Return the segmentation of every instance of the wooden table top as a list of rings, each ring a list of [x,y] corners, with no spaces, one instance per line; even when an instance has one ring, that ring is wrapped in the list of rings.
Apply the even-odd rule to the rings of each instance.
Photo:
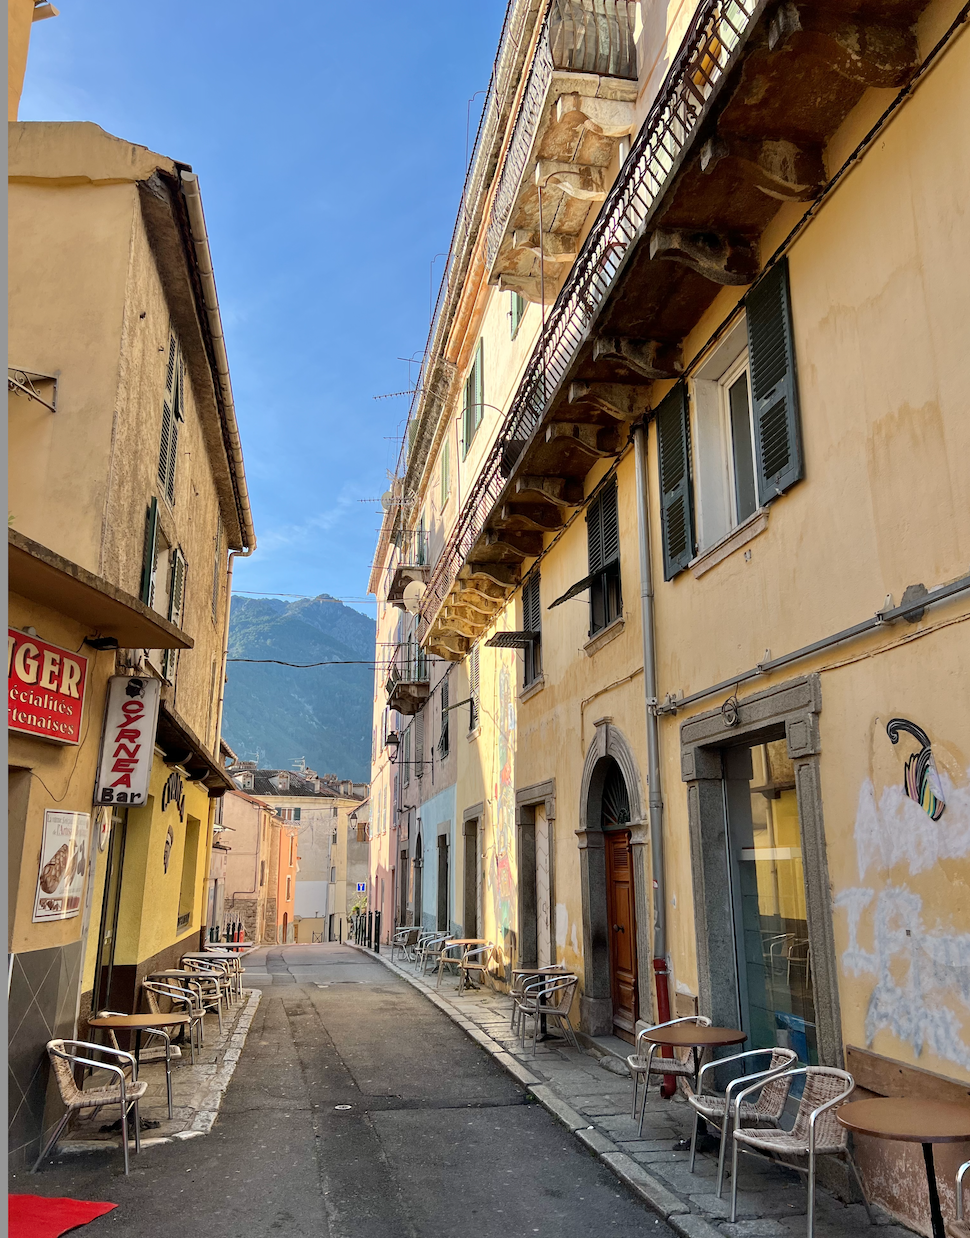
[[[186,1025],[190,1023],[190,1016],[180,1013],[170,1012],[163,1014],[148,1013],[144,1014],[118,1015],[88,1018],[88,1026],[96,1028],[132,1029],[134,1030],[147,1029],[157,1027]]]
[[[907,1142],[930,1143],[960,1142],[970,1140],[970,1104],[920,1099],[916,1098],[877,1097],[848,1103],[836,1110],[836,1117],[841,1124],[854,1132],[880,1138]]]
[[[656,1044],[682,1048],[726,1046],[743,1043],[748,1035],[739,1029],[689,1024],[679,1024],[671,1027],[645,1030],[641,1034],[644,1039]]]

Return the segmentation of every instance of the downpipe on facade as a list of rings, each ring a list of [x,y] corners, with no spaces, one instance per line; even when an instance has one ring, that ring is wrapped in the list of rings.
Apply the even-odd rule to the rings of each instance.
[[[670,1021],[669,970],[666,954],[666,907],[663,836],[663,803],[660,768],[653,578],[651,561],[646,456],[646,424],[642,422],[634,429],[638,541],[640,580],[648,777],[648,808],[653,886],[653,970],[656,989],[658,1023]],[[665,1074],[661,1094],[669,1098],[676,1090],[676,1078]],[[661,1048],[662,1056],[672,1056],[672,1050],[666,1046]]]

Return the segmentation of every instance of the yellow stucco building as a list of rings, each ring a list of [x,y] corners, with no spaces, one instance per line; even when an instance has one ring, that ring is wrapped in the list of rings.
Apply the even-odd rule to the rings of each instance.
[[[970,185],[967,115],[970,47],[957,3],[860,4],[841,22],[802,6],[553,2],[510,5],[399,469],[390,493],[370,587],[379,596],[378,639],[392,650],[375,683],[374,810],[389,875],[384,919],[439,925],[496,942],[498,983],[516,963],[564,962],[581,976],[581,1033],[630,1039],[636,1022],[697,1010],[747,1033],[749,1046],[790,1044],[804,1061],[845,1067],[871,1093],[965,1098],[970,1076],[970,756],[969,545],[965,333],[970,235],[961,224]],[[861,1139],[857,1145],[868,1192],[901,1218],[924,1225],[927,1207],[919,1154]],[[968,1150],[958,1145],[937,1159],[940,1191],[952,1204],[952,1171]]]
[[[214,800],[233,785],[218,760],[232,555],[252,551],[255,541],[198,180],[188,167],[84,123],[13,123],[9,136],[9,630],[8,635],[10,1130],[11,1163],[19,1167],[35,1158],[39,1138],[60,1116],[56,1091],[49,1087],[45,1042],[53,1036],[75,1036],[92,1008],[137,1009],[144,975],[172,965],[207,934],[207,891]]]

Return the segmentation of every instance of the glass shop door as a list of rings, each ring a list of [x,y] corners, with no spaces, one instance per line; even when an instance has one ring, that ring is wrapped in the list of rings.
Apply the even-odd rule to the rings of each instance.
[[[799,817],[793,767],[783,738],[749,748],[726,750],[724,760],[733,906],[737,948],[739,992],[743,1026],[750,1036],[745,1048],[790,1047],[804,1064],[818,1064],[815,1012]]]

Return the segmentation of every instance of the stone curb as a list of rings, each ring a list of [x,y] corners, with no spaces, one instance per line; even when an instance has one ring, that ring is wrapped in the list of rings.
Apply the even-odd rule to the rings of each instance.
[[[723,1234],[703,1218],[690,1212],[689,1206],[603,1134],[556,1094],[550,1085],[542,1083],[499,1044],[448,1002],[381,954],[352,943],[346,943],[379,962],[426,997],[497,1061],[554,1117],[627,1186],[665,1220],[683,1238],[723,1238]]]
[[[160,1145],[184,1141],[209,1133],[217,1118],[222,1099],[234,1073],[244,1043],[262,995],[259,989],[244,990],[248,995],[247,1004],[240,1014],[229,1040],[231,1047],[226,1049],[222,1062],[214,1068],[203,1103],[204,1107],[196,1112],[194,1119],[188,1129],[166,1136],[141,1138],[142,1150]],[[66,1141],[58,1146],[57,1154],[103,1150],[106,1145],[104,1141]]]

